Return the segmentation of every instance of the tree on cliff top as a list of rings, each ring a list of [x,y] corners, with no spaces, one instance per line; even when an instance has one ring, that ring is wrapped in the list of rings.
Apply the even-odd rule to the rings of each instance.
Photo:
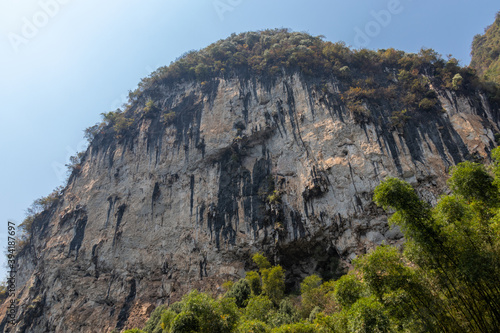
[[[471,55],[472,57],[470,65],[477,70],[478,74],[485,77],[488,80],[500,84],[500,12],[497,12],[495,22],[485,29],[485,33],[483,35],[477,34],[472,43]]]

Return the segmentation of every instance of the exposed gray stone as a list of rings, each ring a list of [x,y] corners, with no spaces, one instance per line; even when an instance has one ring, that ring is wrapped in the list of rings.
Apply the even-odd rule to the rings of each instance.
[[[190,289],[195,288],[217,292],[223,280],[240,278],[251,266],[250,255],[260,250],[287,269],[289,287],[305,276],[317,271],[330,278],[341,271],[342,264],[380,243],[398,244],[402,236],[398,229],[389,229],[384,213],[372,203],[373,189],[387,176],[399,176],[414,185],[425,200],[434,204],[444,188],[448,168],[474,154],[486,159],[494,143],[496,114],[481,96],[455,96],[453,91],[438,92],[445,113],[420,115],[406,125],[402,132],[389,130],[390,111],[368,106],[374,120],[366,124],[355,123],[346,107],[326,105],[319,91],[312,95],[307,83],[296,75],[277,81],[274,85],[219,79],[215,95],[207,96],[198,84],[187,83],[174,89],[157,86],[153,98],[179,115],[173,125],[163,126],[157,118],[144,118],[135,136],[121,141],[96,141],[89,147],[80,172],[72,177],[61,201],[43,221],[37,222],[32,243],[19,258],[19,306],[17,332],[109,332],[113,329],[141,326],[154,306],[175,301]],[[267,200],[273,189],[280,191],[280,201]],[[0,319],[6,314],[2,306]]]

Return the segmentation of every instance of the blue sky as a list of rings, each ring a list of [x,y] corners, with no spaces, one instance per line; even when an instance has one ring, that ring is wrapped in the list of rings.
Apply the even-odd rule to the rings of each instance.
[[[500,10],[499,0],[477,1],[464,0],[448,1],[377,0],[363,1],[312,0],[308,1],[285,0],[156,0],[144,1],[122,0],[95,1],[63,0],[3,0],[0,4],[0,157],[0,247],[4,249],[7,241],[7,221],[10,219],[19,223],[23,220],[25,210],[35,199],[48,194],[65,180],[63,166],[71,155],[84,148],[83,129],[101,121],[100,113],[114,110],[123,104],[128,91],[134,89],[141,78],[160,66],[168,64],[187,51],[202,48],[235,32],[285,27],[315,35],[323,35],[329,41],[345,41],[348,45],[373,49],[394,47],[409,52],[417,52],[422,46],[433,48],[443,55],[452,54],[466,66],[470,60],[470,46],[473,36],[493,22],[496,12]],[[1,255],[0,279],[6,275]]]

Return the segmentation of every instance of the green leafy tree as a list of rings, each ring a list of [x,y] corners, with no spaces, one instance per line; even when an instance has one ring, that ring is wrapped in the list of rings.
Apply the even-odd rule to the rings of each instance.
[[[321,288],[322,280],[319,276],[315,275],[307,276],[300,285],[301,296],[302,298],[301,303],[303,308],[304,316],[309,316],[309,313],[317,306],[322,305],[324,296],[323,292]]]
[[[256,253],[252,258],[255,263],[259,268],[260,277],[262,285],[262,292],[269,297],[276,306],[277,306],[284,295],[285,287],[285,277],[284,272],[282,267],[278,265],[272,267],[268,259],[260,253]],[[250,277],[251,281],[251,290],[257,291],[258,287],[255,280],[256,280],[255,275],[252,274]],[[247,278],[248,280],[248,273]]]
[[[308,293],[320,287],[322,283],[322,280],[318,275],[314,274],[313,275],[306,277],[300,285],[300,289],[302,297],[303,297]]]
[[[261,294],[262,290],[262,287],[260,275],[255,271],[250,271],[246,273],[246,277],[245,278],[249,283],[251,289],[252,295],[256,296]]]
[[[343,78],[349,78],[349,77],[351,74],[350,68],[348,66],[344,66],[339,69],[340,76]]]
[[[169,332],[172,327],[175,317],[179,314],[169,309],[165,310],[161,313],[161,317],[160,321],[152,332],[153,333],[158,333]]]
[[[143,330],[147,333],[152,333],[154,332],[156,327],[159,325],[163,311],[167,309],[168,308],[164,305],[159,305],[161,306],[156,307],[154,311],[151,314]]]
[[[354,262],[356,266],[363,274],[363,279],[373,293],[379,300],[383,299],[384,294],[392,290],[396,290],[402,287],[406,287],[411,278],[411,273],[408,267],[402,261],[400,255],[395,247],[381,245],[369,255],[360,258]],[[361,283],[352,276],[346,275],[340,279],[345,278],[346,286],[343,286],[344,292],[348,289],[352,296],[347,299],[353,300],[357,297],[361,296],[363,292],[363,287]],[[338,280],[337,285],[342,285]]]
[[[102,125],[100,124],[96,124],[94,125],[89,127],[84,130],[84,138],[90,143],[94,140],[95,136],[102,130]]]
[[[487,79],[500,84],[500,20],[500,12],[498,12],[494,23],[487,27],[483,35],[477,34],[473,39],[471,52],[472,58],[470,64],[479,74]]]
[[[252,259],[259,269],[259,270],[268,269],[272,266],[271,265],[269,261],[265,256],[260,253],[257,253],[253,255]]]
[[[192,312],[188,311],[183,311],[174,318],[171,329],[171,333],[192,333],[201,332],[201,326],[200,320],[198,316]]]
[[[285,276],[284,271],[282,267],[278,265],[268,269],[261,270],[262,280],[262,287],[263,291],[272,301],[276,305],[278,305],[280,301],[284,296],[285,288]]]
[[[325,315],[322,311],[316,315],[313,324],[317,332],[325,333],[329,333],[333,332],[338,333],[344,332],[347,328],[347,320],[341,320],[339,316],[342,312],[336,312],[331,315]],[[345,315],[346,311],[343,312]]]
[[[418,105],[420,109],[425,110],[430,110],[434,109],[437,103],[437,102],[435,99],[423,98],[419,103]]]
[[[105,124],[112,127],[116,138],[122,138],[127,134],[131,127],[134,122],[134,118],[126,118],[125,113],[118,109],[116,111],[112,111],[105,113],[101,113],[101,115]]]
[[[234,298],[237,305],[237,306],[241,308],[245,306],[247,302],[250,297],[251,293],[250,283],[245,279],[241,279],[233,285],[230,290],[226,293],[226,297]]]
[[[188,332],[191,330],[208,333],[213,332],[231,332],[235,327],[237,323],[239,314],[238,313],[237,307],[232,298],[224,298],[217,302],[208,295],[195,290],[184,296],[182,300],[173,311],[180,310],[171,323],[171,332]]]
[[[369,298],[362,298],[352,305],[348,313],[348,326],[349,332],[356,333],[383,333],[392,331],[389,320],[385,314],[384,311],[383,305],[377,301],[373,296]]]
[[[432,294],[425,286],[424,281],[420,280],[414,269],[410,268],[408,263],[395,247],[382,245],[366,255],[361,257],[354,261],[357,272],[362,276],[363,282],[362,289],[358,295],[358,300],[371,294],[380,303],[384,306],[385,311],[393,326],[399,330],[407,330],[413,332],[429,332],[428,327],[435,325],[435,314],[441,311],[435,302]],[[354,289],[346,286],[350,293]],[[425,307],[420,306],[425,303]],[[425,322],[421,318],[426,318]]]
[[[155,104],[153,100],[150,97],[143,108],[143,112],[144,116],[148,117],[152,117],[154,114],[158,109]]]
[[[409,184],[393,178],[387,179],[376,188],[374,198],[377,204],[396,211],[389,221],[400,226],[407,240],[405,256],[414,264],[415,273],[421,280],[421,290],[425,290],[433,296],[420,299],[410,292],[407,296],[415,303],[422,322],[434,324],[446,331],[463,331],[476,332],[495,331],[500,329],[500,294],[497,277],[500,272],[500,263],[498,249],[498,234],[495,230],[495,217],[498,210],[498,189],[495,185],[495,179],[489,175],[485,168],[477,163],[465,162],[452,169],[449,185],[455,194],[442,198],[436,207],[432,208],[421,200]],[[404,277],[407,271],[390,273]],[[498,152],[494,150],[493,157],[497,156]]]
[[[408,113],[407,109],[404,109],[400,111],[393,111],[391,115],[391,125],[399,129],[403,129],[408,120],[412,118],[411,117]]]
[[[131,127],[134,122],[134,118],[128,118],[121,114],[121,116],[117,117],[113,126],[113,130],[115,131],[117,137],[123,137],[129,131]]]
[[[348,274],[343,276],[335,282],[334,297],[337,302],[344,308],[348,309],[361,298],[366,295],[366,288],[361,281],[351,274]]]
[[[215,308],[217,313],[220,317],[222,322],[222,326],[219,332],[233,332],[236,328],[239,322],[241,314],[236,303],[233,298],[223,298],[216,302],[215,303]]]
[[[495,207],[498,203],[499,196],[497,187],[495,186],[494,179],[486,170],[486,168],[481,164],[467,161],[451,168],[451,176],[447,183],[451,190],[456,194],[460,195],[469,202],[480,202]]]
[[[161,120],[164,123],[168,125],[172,124],[174,121],[176,117],[176,113],[173,111],[169,112],[168,112],[162,115]]]
[[[275,327],[279,327],[279,326],[291,324],[299,320],[298,312],[292,303],[289,298],[284,298],[280,303],[277,311],[273,313],[273,314],[269,320],[271,326]]]
[[[317,318],[318,314],[322,312],[322,310],[319,306],[315,306],[311,312],[310,312],[308,320],[311,322],[312,322]]]
[[[239,325],[236,330],[237,333],[266,333],[270,332],[270,330],[269,326],[265,323],[261,321],[257,320],[243,320]]]
[[[44,211],[48,210],[59,202],[61,198],[63,192],[63,188],[64,187],[60,186],[47,196],[36,199],[30,206],[26,211],[26,217],[21,224],[18,225],[19,232],[17,236],[18,240],[17,247],[22,248],[26,245],[30,238],[32,234],[33,224],[38,216]]]
[[[259,320],[268,323],[269,319],[271,318],[274,311],[274,306],[272,302],[268,296],[260,296],[252,297],[249,301],[245,309],[245,318],[252,320]]]
[[[315,325],[306,321],[302,322],[300,322],[281,326],[272,330],[271,332],[274,333],[314,333],[318,332],[318,328],[317,325]]]
[[[463,81],[463,77],[458,73],[453,77],[452,82],[452,87],[454,90],[458,90],[462,87]]]

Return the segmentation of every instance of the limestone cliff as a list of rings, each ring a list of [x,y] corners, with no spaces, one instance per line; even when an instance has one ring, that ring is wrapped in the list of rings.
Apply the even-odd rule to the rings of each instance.
[[[104,129],[98,133],[83,157],[80,169],[74,171],[59,201],[35,218],[30,242],[19,256],[18,290],[20,298],[16,326],[8,326],[4,317],[0,327],[9,332],[107,332],[142,325],[154,306],[175,301],[192,287],[216,292],[223,281],[242,277],[250,265],[250,254],[262,250],[286,269],[289,288],[306,275],[316,272],[329,279],[338,275],[354,256],[378,244],[401,242],[401,233],[388,228],[386,216],[372,202],[373,189],[386,176],[398,176],[412,183],[423,197],[433,203],[445,188],[446,173],[451,166],[466,159],[487,159],[498,131],[498,111],[490,107],[480,90],[472,93],[434,88],[440,111],[415,111],[411,118],[395,127],[391,106],[362,103],[370,116],[362,122],[340,98],[342,79],[332,75],[319,86],[313,79],[296,72],[277,76],[274,80],[215,77],[208,81],[185,80],[175,85],[156,84],[145,89],[140,100],[129,111],[131,115],[143,110],[147,100],[154,100],[154,110],[137,117],[126,135],[111,135]]]

